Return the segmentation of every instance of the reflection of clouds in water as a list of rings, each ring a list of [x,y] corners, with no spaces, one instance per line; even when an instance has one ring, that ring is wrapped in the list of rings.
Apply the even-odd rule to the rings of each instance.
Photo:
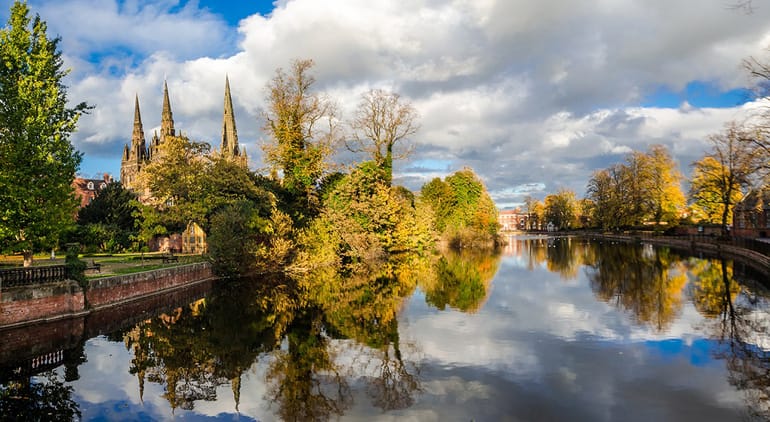
[[[631,312],[616,303],[599,301],[583,269],[569,282],[542,267],[527,272],[504,257],[487,302],[473,315],[453,310],[439,311],[426,303],[425,295],[419,291],[406,301],[399,317],[399,338],[403,361],[419,369],[420,392],[414,392],[412,406],[385,412],[374,404],[366,389],[378,378],[384,354],[352,340],[329,340],[329,352],[348,379],[352,392],[353,405],[341,420],[499,420],[507,418],[526,420],[734,420],[744,405],[739,394],[729,385],[723,362],[714,360],[710,353],[714,345],[703,339],[703,318],[689,301],[684,301],[681,309],[664,332],[636,322]],[[161,385],[145,381],[144,404],[139,401],[137,376],[127,373],[131,356],[123,344],[99,338],[89,341],[86,347],[87,362],[80,366],[81,380],[74,382],[85,420],[101,415],[116,421],[122,415],[146,414],[159,421],[173,417]],[[269,403],[267,369],[273,358],[264,354],[241,376],[239,412],[241,420],[274,421],[278,405]],[[217,401],[196,401],[194,411],[175,410],[175,418],[235,418],[235,400],[229,383],[216,387]]]
[[[80,379],[72,383],[79,398],[90,403],[100,403],[110,400],[126,401],[135,404],[140,404],[138,383],[135,375],[129,374],[127,362],[130,362],[131,356],[122,343],[111,342],[101,337],[89,340],[86,344],[85,353],[87,361],[78,367]]]
[[[700,353],[689,348],[695,340],[703,336],[697,330],[702,317],[688,301],[666,332],[657,332],[645,325],[634,323],[628,312],[596,299],[583,272],[579,272],[579,281],[566,284],[555,274],[544,270],[524,273],[506,265],[506,257],[494,282],[495,292],[477,315],[467,315],[451,310],[423,314],[423,305],[416,297],[408,302],[408,318],[402,318],[401,337],[417,341],[426,357],[423,374],[430,373],[430,365],[454,374],[458,371],[468,375],[424,382],[427,403],[437,399],[440,403],[439,419],[453,416],[450,400],[469,401],[503,409],[514,403],[510,414],[527,415],[529,411],[544,412],[540,416],[550,415],[559,420],[615,420],[625,415],[621,409],[635,412],[631,420],[650,420],[667,416],[646,409],[649,402],[674,411],[681,410],[691,403],[715,403],[714,407],[705,406],[694,412],[709,420],[735,416],[731,409],[741,408],[740,399],[728,384],[721,364],[697,367],[690,365],[686,356]],[[681,348],[674,357],[652,353],[648,344],[655,344],[673,338],[681,338]],[[459,381],[467,384],[463,392],[493,392],[493,397],[478,393],[473,400],[451,389]],[[509,385],[487,385],[478,389],[478,377]],[[473,416],[481,409],[456,409],[458,413]],[[555,400],[573,404],[564,408],[548,406]],[[627,397],[629,389],[637,392],[639,400]],[[530,400],[509,400],[515,394]],[[677,399],[686,404],[671,409]],[[415,318],[411,310],[416,309],[420,317]],[[507,413],[488,414],[493,418]],[[503,397],[499,396],[501,391],[510,391]],[[433,387],[437,383],[450,386]]]
[[[230,383],[217,387],[217,401],[196,401],[193,411],[177,409],[172,413],[167,400],[163,397],[165,393],[164,386],[145,379],[143,401],[139,396],[139,382],[137,376],[128,372],[132,356],[126,349],[123,343],[107,341],[103,338],[96,338],[87,342],[86,349],[87,361],[79,367],[80,379],[72,383],[83,414],[83,420],[103,419],[110,420],[135,420],[138,414],[149,416],[154,420],[164,420],[176,418],[195,418],[195,414],[213,417],[226,414],[235,414],[235,401]],[[240,395],[240,420],[251,420],[270,421],[271,412],[264,398],[265,390],[265,364],[259,361],[242,375]]]

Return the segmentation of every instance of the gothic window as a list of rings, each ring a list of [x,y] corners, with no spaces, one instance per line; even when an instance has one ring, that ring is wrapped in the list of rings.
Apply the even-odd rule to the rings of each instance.
[[[106,186],[106,183],[102,182],[99,187],[100,190],[106,188],[107,184]]]
[[[87,185],[87,189],[90,190],[94,190],[94,183],[90,181],[89,181]]]

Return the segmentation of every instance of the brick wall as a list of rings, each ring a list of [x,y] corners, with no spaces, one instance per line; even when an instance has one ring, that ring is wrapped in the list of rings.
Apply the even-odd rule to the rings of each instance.
[[[8,363],[20,361],[54,351],[72,348],[83,338],[84,328],[84,317],[76,317],[43,324],[39,324],[6,330],[0,330],[0,362]]]
[[[86,319],[86,328],[85,337],[90,338],[97,335],[110,333],[115,331],[133,326],[142,321],[155,317],[164,312],[169,312],[175,308],[189,304],[205,296],[212,288],[214,280],[210,279],[199,283],[195,283],[169,292],[154,295],[148,298],[142,299],[107,307],[91,312]]]
[[[16,287],[5,289],[0,293],[0,326],[16,324],[21,322],[62,316],[75,315],[84,311],[84,297],[82,289],[75,281],[68,281],[53,283],[43,285]]]
[[[41,285],[4,288],[0,291],[0,328],[32,322],[37,322],[59,318],[82,315],[94,310],[110,307],[151,296],[160,292],[181,288],[200,281],[212,279],[213,275],[210,264],[205,262],[139,273],[90,280],[86,295],[75,281],[67,281]]]
[[[209,263],[197,263],[188,265],[127,275],[90,280],[86,295],[86,300],[90,309],[95,309],[143,297],[161,291],[180,287],[195,281],[208,279],[214,277]]]

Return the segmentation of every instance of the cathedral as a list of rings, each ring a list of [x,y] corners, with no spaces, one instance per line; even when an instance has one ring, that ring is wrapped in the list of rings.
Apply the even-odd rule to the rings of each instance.
[[[167,85],[164,80],[164,86],[160,134],[154,133],[149,146],[146,145],[139,105],[138,94],[135,98],[135,105],[133,131],[130,145],[125,145],[122,156],[120,176],[120,180],[124,187],[134,190],[138,190],[137,180],[139,173],[145,165],[152,161],[157,154],[158,147],[169,137],[176,136]],[[229,83],[229,78],[226,77],[225,86],[224,109],[222,128],[222,136],[219,153],[222,156],[247,166],[247,157],[245,151],[239,147]]]

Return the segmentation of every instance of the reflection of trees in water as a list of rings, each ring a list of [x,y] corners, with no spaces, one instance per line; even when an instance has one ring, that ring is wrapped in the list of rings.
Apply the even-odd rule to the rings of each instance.
[[[463,312],[475,312],[480,309],[489,293],[491,282],[497,272],[501,258],[500,254],[487,251],[447,251],[435,262],[433,276],[422,279],[420,285],[426,296],[426,302],[442,310],[448,305]]]
[[[138,376],[142,396],[145,380],[164,385],[166,392],[164,396],[173,408],[192,409],[196,400],[215,400],[217,387],[228,383],[232,384],[235,401],[238,406],[240,377],[243,372],[250,367],[260,352],[271,349],[276,344],[272,330],[272,325],[257,304],[256,291],[252,289],[251,294],[245,294],[243,289],[226,288],[215,291],[208,300],[201,300],[186,307],[177,308],[174,312],[141,323],[125,334],[124,341],[134,354],[129,372]]]
[[[584,255],[595,258],[594,262],[588,262],[588,276],[591,286],[597,297],[604,301],[631,312],[638,322],[649,325],[657,331],[665,331],[680,312],[683,302],[683,290],[687,283],[686,269],[680,257],[673,254],[666,248],[655,249],[626,244],[614,244],[614,242],[591,243],[595,251]]]
[[[591,249],[587,241],[583,239],[570,237],[548,237],[528,240],[526,244],[528,259],[528,268],[531,270],[543,263],[545,263],[549,271],[559,273],[564,280],[576,278],[582,265],[586,262],[590,260]]]
[[[142,395],[145,380],[163,385],[172,408],[192,409],[196,400],[216,400],[217,387],[230,383],[238,406],[241,375],[266,351],[268,391],[265,398],[276,406],[275,412],[284,420],[324,420],[341,415],[353,403],[348,379],[353,366],[366,362],[369,368],[376,368],[377,376],[367,377],[367,392],[375,406],[385,409],[403,408],[413,403],[415,393],[420,391],[419,372],[416,364],[404,361],[398,331],[398,312],[405,298],[413,293],[418,279],[431,276],[430,261],[412,256],[403,256],[392,260],[377,270],[342,275],[336,268],[324,268],[295,279],[276,277],[245,281],[241,284],[217,289],[206,299],[137,325],[122,336],[134,355],[129,372],[138,376]]]
[[[685,267],[678,256],[674,255],[667,249],[654,249],[647,245],[643,246],[614,242],[590,242],[584,239],[565,237],[534,239],[528,242],[529,267],[533,268],[545,262],[549,271],[559,273],[563,279],[576,278],[582,266],[587,266],[587,274],[594,292],[599,299],[631,312],[638,322],[652,326],[657,331],[664,331],[673,321],[680,311],[683,303],[682,292],[687,283]]]
[[[770,420],[770,315],[767,311],[770,307],[770,297],[766,288],[756,285],[740,285],[735,278],[732,267],[724,260],[697,261],[692,267],[692,272],[695,276],[693,297],[697,307],[712,323],[707,328],[708,332],[720,343],[716,356],[725,360],[729,374],[728,381],[739,390],[743,392],[747,406],[746,413],[748,417],[758,420]]]
[[[32,380],[28,378],[11,382],[4,386],[0,386],[0,421],[75,421],[80,419],[81,413],[77,403],[72,399],[73,388],[64,384],[55,371],[49,371],[36,377]]]
[[[372,371],[376,376],[368,378],[367,392],[374,405],[386,410],[408,407],[413,403],[415,393],[420,391],[419,370],[416,364],[404,361],[401,347],[412,345],[403,345],[399,338],[397,316],[405,298],[412,294],[418,280],[432,278],[430,259],[410,254],[395,257],[375,272],[361,272],[344,276],[338,274],[333,278],[317,284],[322,292],[317,296],[324,311],[325,328],[331,337],[355,340],[355,344],[347,343],[347,354],[355,356],[354,362]]]
[[[341,415],[351,404],[350,388],[328,347],[329,339],[323,332],[321,313],[307,308],[299,315],[295,315],[291,329],[287,334],[287,349],[276,352],[268,370],[267,379],[270,386],[267,394],[273,403],[277,404],[279,417],[287,421],[325,420],[333,416]]]

